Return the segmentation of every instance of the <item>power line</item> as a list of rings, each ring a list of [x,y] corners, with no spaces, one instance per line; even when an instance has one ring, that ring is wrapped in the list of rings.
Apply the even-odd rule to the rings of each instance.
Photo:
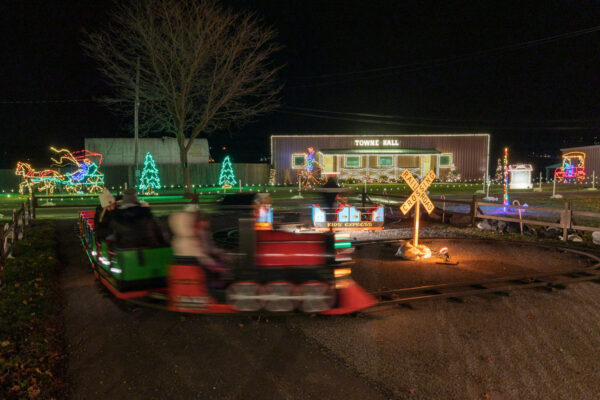
[[[471,131],[484,129],[488,130],[493,129],[516,130],[551,130],[555,131],[586,130],[592,129],[595,127],[587,126],[516,126],[512,125],[508,126],[481,124],[483,125],[448,125],[431,123],[392,121],[379,120],[364,118],[358,118],[340,117],[321,114],[317,114],[306,112],[301,112],[282,110],[275,110],[280,113],[315,118],[346,121],[380,125],[385,125],[424,128],[437,128],[455,130],[464,130]]]
[[[312,76],[293,78],[300,80],[316,80],[365,74],[376,73],[381,73],[375,75],[358,77],[336,80],[329,82],[321,82],[310,84],[305,84],[291,87],[291,88],[314,87],[325,86],[362,80],[379,78],[393,75],[399,72],[412,72],[447,64],[452,64],[470,59],[493,55],[497,56],[507,52],[536,46],[576,37],[600,31],[600,26],[595,26],[589,28],[547,37],[503,46],[464,54],[455,56],[440,58],[422,62],[410,63],[354,71],[324,74]]]
[[[448,122],[471,123],[493,123],[497,124],[501,122],[507,123],[569,123],[596,122],[600,122],[600,119],[587,119],[583,118],[579,119],[547,119],[513,120],[483,119],[467,119],[445,118],[420,117],[399,115],[379,114],[367,113],[345,112],[313,108],[309,108],[289,106],[283,107],[283,109],[302,112],[317,113],[354,116],[379,119],[401,119],[411,121],[419,121]]]
[[[66,103],[77,103],[98,102],[94,99],[53,99],[55,100],[49,99],[40,99],[36,100],[0,100],[0,104],[43,104]]]

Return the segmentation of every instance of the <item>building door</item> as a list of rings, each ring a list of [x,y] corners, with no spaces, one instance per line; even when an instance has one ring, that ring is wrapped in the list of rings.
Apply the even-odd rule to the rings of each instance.
[[[421,172],[422,177],[426,176],[432,168],[433,167],[432,162],[432,156],[428,155],[429,156],[423,156],[423,167],[422,174]]]
[[[334,156],[330,155],[325,155],[324,154],[323,159],[322,171],[328,173],[335,172]]]

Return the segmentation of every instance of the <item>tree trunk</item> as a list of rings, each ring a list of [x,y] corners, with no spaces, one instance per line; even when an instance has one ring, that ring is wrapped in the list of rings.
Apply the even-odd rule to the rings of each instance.
[[[186,193],[190,193],[191,191],[191,183],[190,172],[188,162],[188,154],[187,150],[184,146],[183,148],[180,148],[180,152],[181,162],[183,170],[184,184],[184,192]]]

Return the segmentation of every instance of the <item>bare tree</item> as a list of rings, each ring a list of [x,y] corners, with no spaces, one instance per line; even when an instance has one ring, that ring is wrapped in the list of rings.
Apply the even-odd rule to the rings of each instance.
[[[175,136],[179,145],[186,192],[190,190],[190,176],[188,164],[188,152],[195,138],[223,128],[234,122],[243,123],[278,106],[281,87],[276,81],[276,75],[281,67],[274,64],[271,58],[281,47],[273,41],[277,33],[272,29],[263,27],[260,20],[253,14],[240,14],[217,5],[214,1],[176,0],[132,0],[129,4],[120,6],[114,14],[108,27],[102,31],[88,34],[84,46],[90,55],[98,61],[100,70],[109,80],[116,92],[112,104],[123,106],[123,101],[133,105],[136,88],[136,70],[139,62],[139,95],[141,111],[146,128],[167,132]]]

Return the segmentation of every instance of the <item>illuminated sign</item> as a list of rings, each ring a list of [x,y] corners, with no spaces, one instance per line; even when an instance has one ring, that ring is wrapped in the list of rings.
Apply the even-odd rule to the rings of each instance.
[[[384,140],[376,139],[355,139],[354,142],[356,147],[367,147],[390,146],[399,146],[399,140],[397,139],[382,139]]]
[[[403,214],[406,214],[413,206],[419,202],[422,203],[428,213],[431,213],[435,207],[427,195],[426,190],[435,179],[435,173],[431,170],[420,184],[417,182],[408,169],[405,169],[401,175],[401,176],[407,183],[413,192],[401,206],[400,208]]]
[[[327,227],[330,228],[359,228],[372,227],[374,226],[373,222],[369,221],[364,221],[362,222],[327,222]]]

